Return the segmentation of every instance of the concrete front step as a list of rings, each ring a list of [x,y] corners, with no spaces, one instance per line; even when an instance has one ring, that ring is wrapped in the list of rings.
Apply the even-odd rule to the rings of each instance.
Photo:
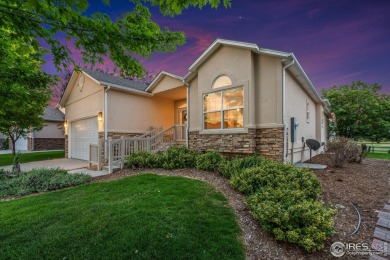
[[[113,168],[113,172],[120,170],[120,167],[118,166],[114,166]],[[103,171],[107,171],[108,172],[109,171],[109,167],[107,166],[103,166]]]

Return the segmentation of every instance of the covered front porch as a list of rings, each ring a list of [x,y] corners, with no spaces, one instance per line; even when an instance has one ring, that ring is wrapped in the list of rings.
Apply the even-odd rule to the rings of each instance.
[[[156,110],[148,112],[143,110],[143,114],[147,117],[150,116],[150,118],[145,118],[149,123],[150,128],[138,134],[129,136],[121,133],[110,135],[109,132],[107,138],[100,138],[98,144],[90,144],[89,151],[89,159],[90,167],[96,163],[98,170],[106,164],[109,174],[113,172],[114,167],[118,167],[122,168],[128,156],[137,151],[159,152],[167,149],[170,145],[175,144],[187,145],[188,141],[187,134],[187,87],[183,82],[182,78],[162,71],[149,86],[145,91],[151,94],[151,100],[165,100],[161,105],[161,110],[165,110],[165,114],[157,114],[157,117],[162,116],[158,119],[156,116]],[[164,125],[158,124],[158,121],[163,121]],[[151,117],[155,118],[150,121]]]

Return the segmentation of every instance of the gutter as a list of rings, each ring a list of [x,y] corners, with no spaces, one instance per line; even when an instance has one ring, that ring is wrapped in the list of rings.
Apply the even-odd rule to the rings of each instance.
[[[286,89],[285,82],[286,81],[285,79],[286,69],[291,66],[295,63],[295,59],[294,56],[291,55],[289,56],[293,58],[291,62],[291,63],[283,67],[282,72],[282,114],[283,134],[284,134],[283,141],[283,161],[285,164],[287,157],[287,140],[286,138],[287,134],[286,115],[286,94],[285,87]]]
[[[138,94],[148,96],[153,96],[153,94],[143,91],[131,88],[125,87],[118,85],[110,83],[104,82],[100,82],[101,85],[105,85],[110,88],[112,88],[111,87],[116,89],[123,90],[123,91]]]

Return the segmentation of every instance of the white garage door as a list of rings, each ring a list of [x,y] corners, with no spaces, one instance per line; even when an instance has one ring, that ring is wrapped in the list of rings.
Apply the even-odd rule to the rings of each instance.
[[[89,144],[92,143],[97,144],[98,140],[98,128],[97,117],[88,119],[77,121],[71,123],[71,133],[70,137],[71,141],[71,157],[76,159],[89,160]]]
[[[15,143],[15,150],[18,151],[22,151],[27,150],[28,147],[27,138],[23,138],[21,135]]]

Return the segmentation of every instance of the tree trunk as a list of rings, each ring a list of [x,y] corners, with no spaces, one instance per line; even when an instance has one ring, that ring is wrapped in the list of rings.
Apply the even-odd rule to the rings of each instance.
[[[16,145],[16,140],[14,140],[14,139],[11,135],[10,137],[12,144],[12,153],[14,157],[16,154],[16,148],[15,143]]]

